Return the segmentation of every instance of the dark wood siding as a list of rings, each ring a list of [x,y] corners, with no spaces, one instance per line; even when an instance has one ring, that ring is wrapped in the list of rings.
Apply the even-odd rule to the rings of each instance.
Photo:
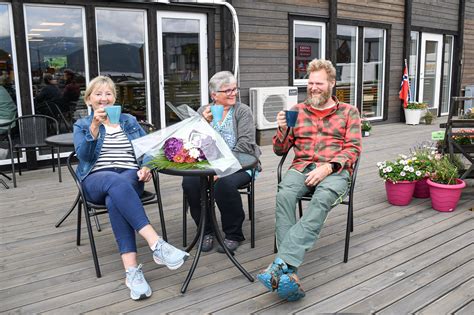
[[[464,30],[464,47],[462,71],[462,83],[461,85],[463,89],[467,85],[474,85],[474,2],[470,1],[466,1],[465,13]]]
[[[400,101],[398,97],[399,86],[403,70],[403,53],[404,19],[404,0],[397,0],[369,1],[367,0],[363,1],[341,0],[338,3],[338,18],[342,19],[382,23],[391,25],[391,38],[387,38],[387,43],[390,43],[390,48],[387,44],[386,50],[389,51],[389,68],[385,72],[388,77],[388,85],[384,88],[388,89],[388,100],[384,100],[388,103],[388,118],[387,122],[396,122],[400,121]]]
[[[431,0],[413,0],[412,7],[412,25],[419,27],[434,28],[442,30],[448,30],[457,32],[458,28],[459,4],[459,0],[439,0],[435,1]]]

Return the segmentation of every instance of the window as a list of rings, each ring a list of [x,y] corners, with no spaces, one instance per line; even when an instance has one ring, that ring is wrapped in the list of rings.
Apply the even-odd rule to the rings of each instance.
[[[385,59],[385,30],[372,28],[364,28],[363,68],[362,87],[362,116],[369,118],[382,118],[383,104],[384,71]]]
[[[5,126],[0,127],[0,164],[5,164],[10,163],[10,159],[8,147],[8,142],[5,135],[7,134],[8,128],[7,124],[16,118],[18,109],[17,108],[17,100],[19,99],[17,75],[16,58],[13,31],[11,8],[9,4],[0,4],[0,90],[0,125],[5,123]]]
[[[442,93],[441,110],[441,114],[445,115],[449,114],[449,107],[451,95],[451,82],[453,50],[453,44],[454,40],[453,36],[450,35],[445,37],[444,50],[444,61],[442,81]]]
[[[82,99],[81,95],[85,89],[87,76],[86,69],[86,57],[84,26],[84,8],[70,6],[66,7],[42,5],[25,5],[25,20],[30,73],[31,79],[31,90],[34,101],[34,112],[55,117],[59,121],[62,132],[71,131],[72,124],[77,119],[87,114],[87,109]]]
[[[351,104],[356,104],[357,69],[357,41],[358,31],[357,27],[353,26],[337,25],[337,51],[336,74],[336,96],[340,101]]]
[[[411,101],[416,100],[417,87],[416,82],[417,84],[418,59],[419,41],[419,32],[411,32],[410,51],[408,66],[409,78],[411,94]]]
[[[110,77],[116,83],[117,91],[117,104],[122,105],[123,112],[130,113],[135,116],[138,120],[145,120],[149,121],[147,101],[148,97],[147,53],[146,12],[141,10],[136,10],[114,9],[106,8],[108,9],[97,9],[96,14],[98,49],[99,73]]]
[[[325,24],[320,22],[304,21],[300,21],[294,20],[293,25],[293,83],[295,85],[307,85],[307,76],[306,69],[310,61],[316,58],[325,58],[326,28]]]

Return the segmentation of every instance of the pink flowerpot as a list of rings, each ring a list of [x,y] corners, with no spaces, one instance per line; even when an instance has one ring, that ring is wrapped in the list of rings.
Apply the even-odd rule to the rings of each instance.
[[[389,203],[394,205],[401,206],[407,205],[411,202],[415,188],[416,182],[404,181],[400,181],[396,183],[386,180],[385,185],[387,195],[387,199]]]
[[[416,198],[429,198],[430,196],[429,185],[428,187],[427,180],[429,178],[424,178],[416,182],[415,188],[413,196]]]
[[[440,184],[432,181],[428,178],[427,182],[429,186],[432,205],[432,208],[438,211],[447,212],[454,211],[460,198],[463,189],[466,185],[464,181],[460,179],[456,179],[457,184],[453,185]]]

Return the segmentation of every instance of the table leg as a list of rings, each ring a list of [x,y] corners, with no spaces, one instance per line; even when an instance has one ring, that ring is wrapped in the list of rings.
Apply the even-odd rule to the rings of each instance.
[[[205,225],[207,213],[208,200],[207,195],[207,190],[208,182],[205,176],[200,178],[201,199],[200,203],[201,207],[201,213],[199,227],[199,231],[193,241],[190,245],[186,250],[188,252],[192,249],[197,241],[198,243],[197,251],[196,253],[191,267],[181,289],[181,293],[185,293],[190,282],[199,260],[202,249],[202,242],[204,235]]]
[[[77,194],[74,202],[71,207],[55,225],[56,228],[58,228],[64,221],[74,210],[78,203],[80,198],[80,195],[78,191],[78,194]]]
[[[219,244],[221,245],[225,252],[228,257],[233,263],[247,278],[250,282],[254,282],[254,278],[246,271],[234,257],[234,253],[229,251],[227,247],[224,244],[223,239],[221,235],[219,230],[215,212],[214,191],[213,177],[211,176],[209,179],[209,188],[210,212],[211,220],[215,234]]]

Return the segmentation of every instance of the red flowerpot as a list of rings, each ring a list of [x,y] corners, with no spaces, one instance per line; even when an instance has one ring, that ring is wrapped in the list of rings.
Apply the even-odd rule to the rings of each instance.
[[[387,195],[387,199],[389,203],[394,205],[401,206],[407,205],[411,202],[415,188],[416,181],[411,182],[409,181],[400,181],[396,183],[386,180],[385,185]]]
[[[456,179],[457,184],[452,185],[440,184],[432,181],[428,178],[427,183],[429,186],[432,205],[432,208],[438,211],[447,212],[454,211],[460,198],[463,189],[466,185],[464,181],[460,179]]]
[[[416,182],[415,188],[413,196],[416,198],[429,198],[430,196],[429,185],[428,187],[427,180],[429,178],[424,178]]]

